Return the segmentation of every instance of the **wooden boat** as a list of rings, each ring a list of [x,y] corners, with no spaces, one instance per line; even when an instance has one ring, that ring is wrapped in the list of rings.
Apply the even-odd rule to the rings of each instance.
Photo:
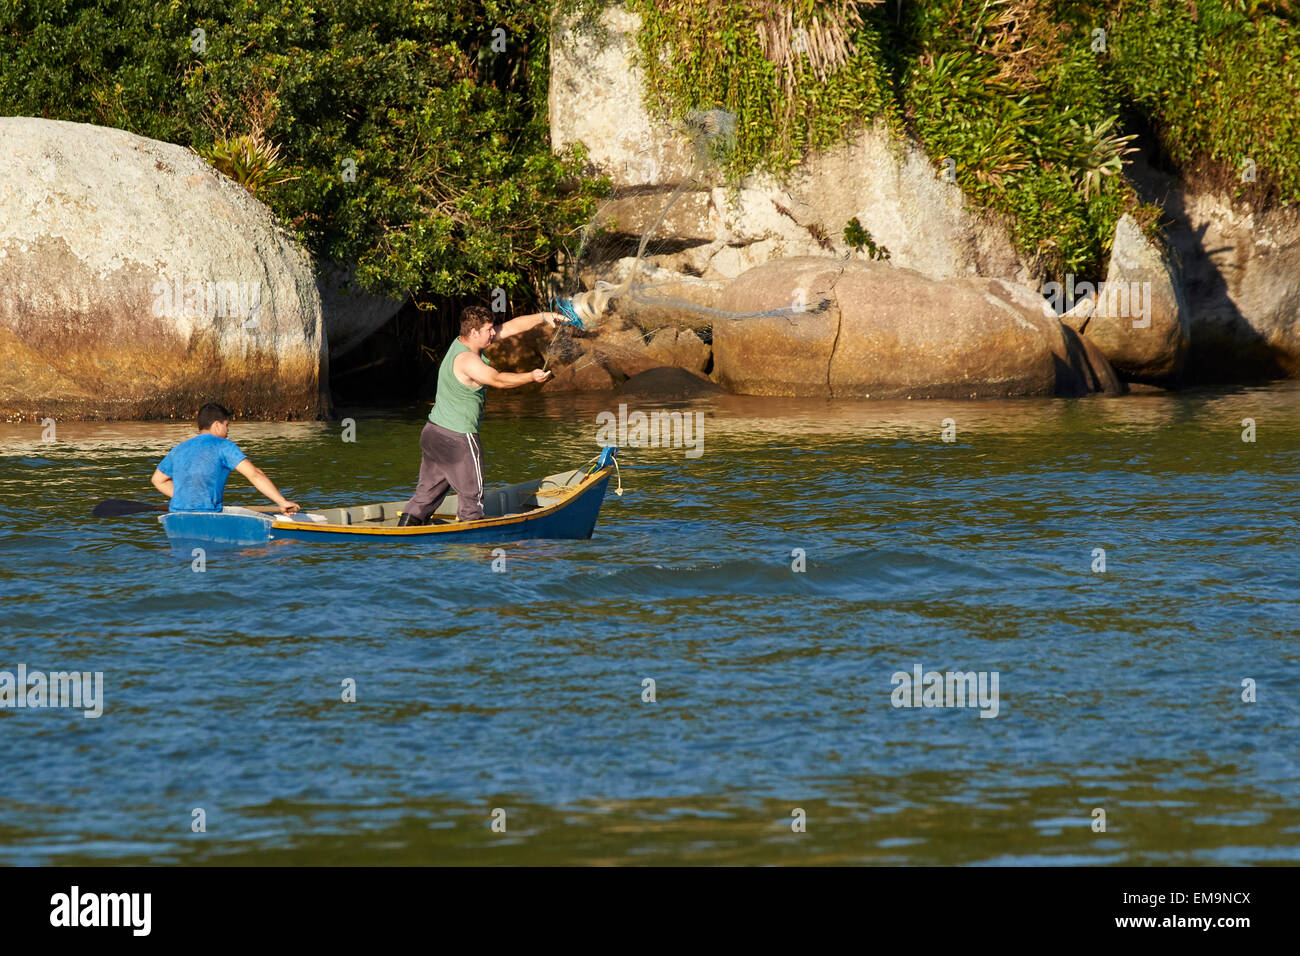
[[[606,446],[590,467],[563,472],[532,481],[485,490],[483,497],[484,518],[466,523],[456,519],[458,496],[449,493],[425,525],[398,527],[398,519],[406,500],[304,512],[291,516],[273,514],[274,508],[258,510],[228,505],[222,512],[168,512],[158,518],[172,542],[251,547],[280,539],[389,543],[400,542],[466,542],[491,543],[533,539],[590,539],[612,474],[616,473],[616,446]]]

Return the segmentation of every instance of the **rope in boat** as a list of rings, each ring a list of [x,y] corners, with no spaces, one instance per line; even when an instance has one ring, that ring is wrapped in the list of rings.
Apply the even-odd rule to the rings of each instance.
[[[616,485],[615,494],[621,497],[623,494],[623,489],[621,483],[621,474],[617,457],[610,459],[614,465],[616,473]],[[601,455],[597,454],[588,463],[589,466],[584,474],[584,478],[589,476],[595,472],[596,466],[599,462]]]

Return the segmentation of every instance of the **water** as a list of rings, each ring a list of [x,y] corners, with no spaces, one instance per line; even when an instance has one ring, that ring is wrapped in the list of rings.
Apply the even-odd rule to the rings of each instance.
[[[281,543],[268,548],[209,553],[204,573],[169,548],[153,515],[93,520],[88,509],[101,498],[149,499],[151,468],[190,427],[157,423],[59,424],[55,443],[41,442],[39,425],[0,425],[0,669],[104,671],[106,704],[98,721],[67,710],[0,710],[0,863],[211,863],[1244,863],[1300,861],[1300,675],[1296,479],[1300,464],[1300,386],[1279,385],[1111,399],[861,403],[721,397],[672,406],[707,414],[702,457],[671,448],[624,450],[624,497],[609,496],[592,541],[508,544],[505,572],[493,573],[491,547]],[[421,407],[356,411],[356,443],[342,443],[339,423],[233,423],[231,437],[305,508],[405,497],[416,479]],[[484,431],[489,484],[572,468],[595,454],[596,414],[618,406],[609,396],[491,395]],[[1001,711],[891,707],[892,673],[923,669],[998,671]],[[232,476],[227,501],[258,503],[242,477]],[[1243,678],[1256,680],[1256,703],[1241,701]],[[654,678],[658,701],[642,702],[643,678]],[[1256,421],[1257,442],[1240,440],[1245,417]],[[356,703],[340,700],[344,679],[356,680]],[[939,440],[946,417],[957,423],[956,442]],[[791,831],[795,807],[807,813],[807,832]],[[494,808],[505,810],[506,833],[491,831]],[[1106,810],[1106,832],[1093,832],[1093,808]],[[206,833],[191,832],[194,809],[205,811]],[[1106,572],[1092,572],[1095,548],[1105,548]]]

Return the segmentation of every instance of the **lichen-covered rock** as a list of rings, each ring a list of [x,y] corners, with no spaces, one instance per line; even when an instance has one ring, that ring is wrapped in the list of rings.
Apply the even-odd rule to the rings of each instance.
[[[1178,206],[1175,222],[1168,230],[1169,241],[1182,263],[1186,297],[1190,307],[1190,366],[1200,378],[1253,377],[1277,375],[1300,377],[1300,207],[1290,206],[1259,212],[1248,210],[1219,195],[1174,190],[1170,201]]]
[[[643,104],[644,73],[634,62],[640,16],[616,4],[603,9],[596,23],[587,22],[579,10],[557,20],[550,42],[549,112],[552,143],[557,147],[576,142],[585,144],[590,161],[620,184],[630,186],[679,182],[692,168],[691,152],[664,123],[651,119]]]
[[[310,260],[277,225],[269,209],[189,150],[115,129],[41,119],[0,117],[0,416],[7,418],[190,418],[204,401],[220,400],[244,418],[315,418],[328,409],[325,348],[319,295]]]

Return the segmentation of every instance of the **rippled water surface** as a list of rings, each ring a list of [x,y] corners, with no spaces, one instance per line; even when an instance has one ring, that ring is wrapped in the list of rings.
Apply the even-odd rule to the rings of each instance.
[[[156,423],[57,424],[56,442],[42,442],[40,425],[0,425],[0,669],[103,671],[105,708],[98,720],[67,710],[0,709],[0,862],[489,863],[1248,863],[1300,861],[1300,561],[1296,547],[1300,388],[1286,382],[1266,387],[1075,400],[855,403],[720,397],[672,407],[705,413],[703,455],[688,459],[681,448],[623,450],[624,497],[609,496],[592,541],[507,544],[504,572],[494,572],[491,546],[278,543],[268,548],[209,553],[203,573],[168,545],[153,515],[93,520],[89,508],[102,498],[152,499],[151,468],[192,426]],[[415,481],[422,407],[356,410],[356,443],[342,442],[339,423],[232,423],[231,438],[307,508],[406,497]],[[596,417],[620,399],[494,395],[483,430],[489,484],[574,468],[595,453]],[[998,672],[999,715],[985,720],[972,708],[893,708],[891,675],[914,668]],[[231,476],[228,503],[260,503],[242,477]],[[340,700],[344,679],[356,680],[356,703]],[[941,441],[942,419],[955,421],[956,442]],[[791,830],[795,807],[806,812],[806,833]],[[494,808],[505,810],[506,832],[491,830]],[[1244,418],[1255,421],[1256,442],[1242,442]],[[642,701],[644,679],[654,679],[657,701]],[[196,807],[206,814],[206,832],[191,831]]]

